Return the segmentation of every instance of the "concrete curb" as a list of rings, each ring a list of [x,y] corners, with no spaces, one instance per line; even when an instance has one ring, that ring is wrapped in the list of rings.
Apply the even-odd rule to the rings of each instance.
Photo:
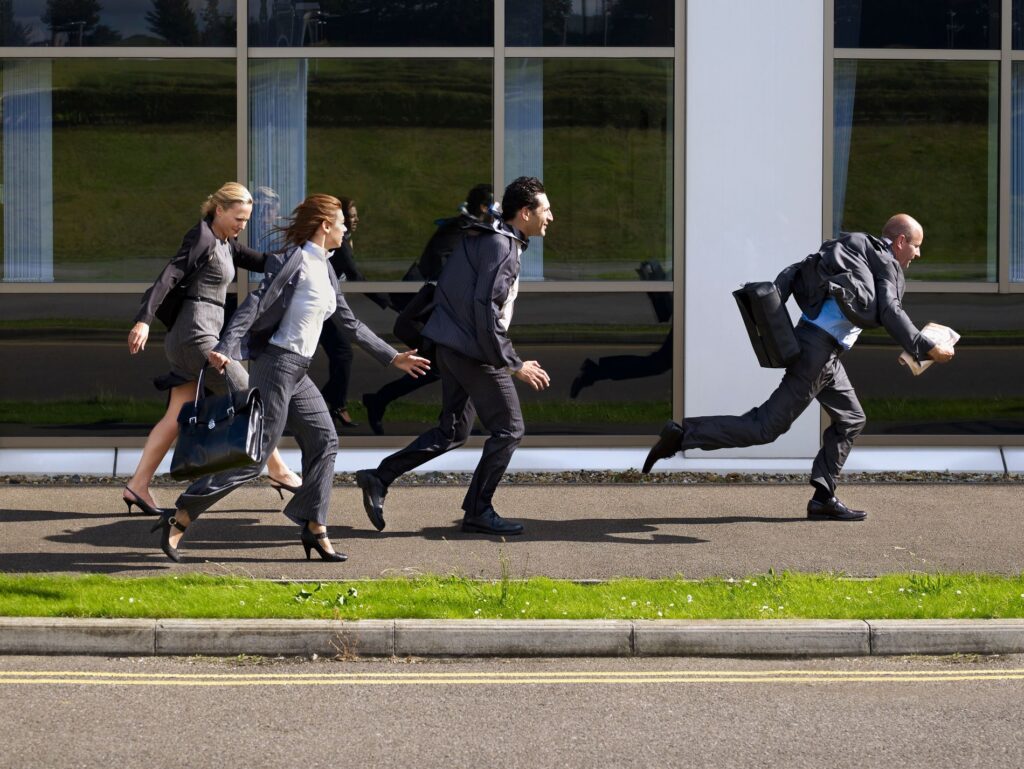
[[[978,620],[831,620],[631,621],[599,620],[369,620],[350,622],[324,620],[161,620],[32,618],[0,618],[0,655],[189,655],[232,656],[242,654],[260,655],[501,657],[684,656],[868,656],[930,654],[1024,654],[1024,619]]]

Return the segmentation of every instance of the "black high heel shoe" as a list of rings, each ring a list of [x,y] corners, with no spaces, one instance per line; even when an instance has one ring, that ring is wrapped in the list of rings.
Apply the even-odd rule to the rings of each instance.
[[[177,520],[174,515],[175,510],[168,514],[162,514],[160,519],[151,529],[151,533],[155,532],[159,529],[162,529],[161,538],[161,548],[168,558],[175,562],[181,562],[181,557],[177,549],[171,546],[169,542],[171,527],[177,528],[182,533],[186,532],[188,526],[180,524]]]
[[[132,515],[132,505],[138,506],[140,510],[143,514],[157,516],[162,515],[169,510],[173,515],[174,510],[170,508],[157,508],[152,506],[147,503],[136,493],[129,486],[125,485],[123,490],[131,495],[131,499],[122,495],[122,501],[126,504],[128,515]]]
[[[287,491],[294,495],[300,490],[301,486],[292,486],[276,480],[268,476],[271,488],[277,491],[281,499],[283,500],[283,491]]]
[[[347,429],[356,428],[360,424],[352,420],[348,413],[346,408],[337,407],[329,409],[329,413],[335,422],[343,428]]]
[[[311,559],[311,550],[315,549],[323,561],[341,562],[346,561],[348,556],[343,553],[333,552],[329,552],[320,545],[319,540],[324,539],[328,539],[328,535],[326,531],[316,534],[309,530],[308,526],[303,526],[300,537],[305,553],[307,561]]]

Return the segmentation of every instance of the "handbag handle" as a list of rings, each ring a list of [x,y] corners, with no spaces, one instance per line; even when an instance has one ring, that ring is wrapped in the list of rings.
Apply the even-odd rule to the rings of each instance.
[[[205,372],[209,366],[208,362],[201,369],[197,383],[195,399],[193,405],[193,413],[189,420],[189,424],[193,424],[197,423],[198,403],[200,399],[200,395],[203,391],[203,380]],[[228,409],[228,414],[229,418],[234,416],[235,411],[233,406],[234,400],[234,395],[236,391],[231,382],[230,377],[225,375],[224,378],[227,384],[228,391],[232,396],[230,400],[231,404]]]

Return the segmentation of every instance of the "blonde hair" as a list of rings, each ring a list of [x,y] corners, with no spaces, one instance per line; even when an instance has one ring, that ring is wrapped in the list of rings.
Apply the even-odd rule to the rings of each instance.
[[[201,215],[204,219],[213,214],[218,206],[227,209],[237,204],[253,204],[253,197],[247,188],[238,182],[227,182],[215,192],[207,197],[201,205]]]
[[[275,232],[283,233],[285,246],[300,246],[313,238],[323,221],[334,222],[338,211],[342,210],[342,202],[334,196],[323,194],[313,194],[308,197],[294,209],[286,224],[274,228]]]

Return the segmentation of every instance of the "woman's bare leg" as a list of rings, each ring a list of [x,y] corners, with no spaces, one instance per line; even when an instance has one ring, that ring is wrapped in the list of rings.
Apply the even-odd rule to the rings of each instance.
[[[180,384],[171,390],[167,411],[161,419],[152,429],[147,438],[139,463],[127,484],[127,488],[150,506],[156,507],[149,488],[156,471],[167,452],[176,440],[178,433],[177,417],[183,404],[194,398],[196,382]],[[125,490],[123,497],[128,500],[131,496]]]

